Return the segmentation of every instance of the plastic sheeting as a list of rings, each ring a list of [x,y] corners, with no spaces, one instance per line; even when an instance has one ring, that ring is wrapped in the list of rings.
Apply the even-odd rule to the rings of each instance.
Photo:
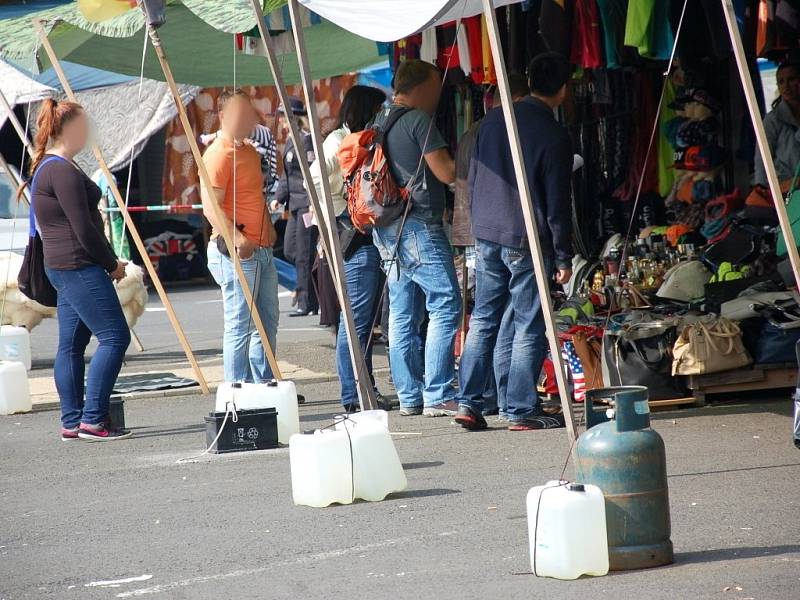
[[[465,17],[473,16],[482,12],[483,4],[482,0],[382,0],[378,1],[350,0],[298,0],[301,4],[326,19],[351,32],[368,39],[383,42],[390,42],[398,40],[435,25],[442,24]],[[493,0],[496,7],[517,3],[523,0]]]
[[[0,90],[12,107],[18,104],[41,101],[39,100],[59,94],[55,89],[37,82],[6,62],[0,61]],[[7,112],[0,107],[0,128],[4,124],[7,118]]]
[[[170,122],[178,114],[166,83],[144,79],[140,102],[138,80],[119,85],[76,93],[79,102],[92,118],[96,139],[111,171],[116,171],[127,167],[132,157],[138,156],[150,137]],[[77,156],[76,160],[85,171],[90,174],[99,168],[92,151],[86,150]],[[199,92],[201,88],[181,84],[179,87],[184,104],[191,102]]]

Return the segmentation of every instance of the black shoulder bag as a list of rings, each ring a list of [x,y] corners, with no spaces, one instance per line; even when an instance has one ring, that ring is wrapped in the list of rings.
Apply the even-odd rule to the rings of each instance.
[[[61,160],[56,157],[50,157],[43,162],[34,174],[30,188],[29,227],[29,240],[24,255],[23,261],[18,276],[18,288],[27,297],[44,306],[53,307],[57,306],[57,292],[47,277],[44,264],[43,243],[36,227],[36,221],[33,201],[36,176],[42,167],[52,160]]]

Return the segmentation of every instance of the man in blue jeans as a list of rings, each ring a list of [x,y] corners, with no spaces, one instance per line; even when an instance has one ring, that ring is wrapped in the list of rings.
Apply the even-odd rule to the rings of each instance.
[[[401,232],[402,218],[386,227],[376,227],[372,234],[383,259],[388,280],[390,309],[389,328],[389,350],[392,375],[400,402],[402,416],[422,415],[432,417],[453,416],[459,407],[454,400],[454,341],[461,309],[461,304],[451,248],[443,227],[443,216],[445,205],[445,185],[455,182],[455,165],[444,140],[432,121],[441,93],[441,75],[434,65],[418,60],[402,62],[395,76],[395,95],[392,105],[375,117],[378,128],[394,111],[405,110],[386,134],[385,145],[393,175],[398,183],[409,190],[411,207]],[[427,309],[429,321],[423,350],[420,329]]]
[[[223,92],[218,100],[221,130],[204,154],[203,160],[209,172],[213,190],[202,190],[203,212],[214,228],[208,250],[208,268],[222,291],[224,316],[223,357],[225,381],[262,383],[272,379],[273,374],[267,362],[263,343],[253,321],[252,311],[258,311],[267,334],[270,347],[274,352],[279,315],[277,273],[271,249],[276,237],[264,195],[260,156],[251,144],[244,142],[257,123],[256,113],[247,94],[238,89]],[[234,235],[235,249],[227,248],[219,232],[222,224],[218,223],[212,202],[218,203]],[[250,306],[235,271],[230,252],[236,252],[254,299],[254,306]]]
[[[470,170],[469,185],[471,189],[473,232],[476,239],[477,265],[476,301],[461,363],[459,409],[455,419],[462,427],[472,430],[486,429],[487,424],[482,414],[485,384],[492,366],[498,332],[507,307],[513,311],[513,341],[507,366],[499,365],[495,373],[499,385],[505,388],[506,413],[511,431],[543,429],[563,426],[562,418],[546,415],[541,408],[536,390],[537,379],[547,351],[544,319],[542,313],[502,109],[497,108],[487,114],[478,134]],[[533,58],[528,71],[531,95],[513,105],[520,136],[525,141],[522,150],[546,267],[550,273],[557,269],[556,282],[563,284],[570,280],[572,251],[570,186],[573,158],[567,132],[555,119],[553,112],[563,101],[570,70],[567,60],[557,53],[546,53]]]

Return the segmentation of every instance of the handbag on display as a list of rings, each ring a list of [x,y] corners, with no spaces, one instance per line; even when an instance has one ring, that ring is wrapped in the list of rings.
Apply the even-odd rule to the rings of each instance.
[[[752,318],[758,317],[763,310],[773,307],[781,307],[786,304],[791,305],[797,305],[796,295],[788,291],[770,291],[768,292],[759,292],[741,295],[735,299],[722,303],[720,310],[721,317],[735,321],[741,321]]]
[[[677,336],[677,329],[672,321],[651,321],[638,323],[620,331],[606,331],[602,345],[602,365],[604,381],[608,386],[623,386],[638,385],[648,387],[650,400],[657,400],[679,398],[687,395],[687,391],[682,380],[673,377],[671,372],[672,358],[672,348]]]
[[[584,375],[585,389],[590,390],[604,387],[605,383],[602,374],[602,331],[597,328],[585,328],[581,327],[572,333],[572,342],[579,360],[580,360]],[[595,335],[591,329],[599,330],[599,335]]]
[[[674,346],[673,353],[674,357],[672,371],[673,375],[701,375],[731,370],[751,365],[753,361],[744,346],[740,326],[729,319],[719,318],[712,321],[701,320],[684,327]]]

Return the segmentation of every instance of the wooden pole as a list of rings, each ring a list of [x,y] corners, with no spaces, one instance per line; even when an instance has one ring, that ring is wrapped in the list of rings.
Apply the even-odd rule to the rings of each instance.
[[[734,9],[731,0],[721,0],[736,62],[743,88],[762,161],[765,167],[768,181],[780,225],[785,241],[796,284],[800,289],[800,256],[781,188],[779,179],[775,167],[771,149],[768,142],[754,88]]]
[[[31,144],[27,137],[25,129],[18,119],[14,111],[1,89],[0,90],[0,102],[8,113],[8,117],[19,137],[29,156],[33,158],[33,149]]]
[[[353,372],[355,376],[362,410],[377,408],[377,401],[371,379],[367,369],[361,345],[357,332],[350,299],[347,290],[343,256],[339,242],[328,171],[323,148],[323,141],[304,38],[303,26],[300,17],[297,0],[289,0],[289,9],[298,60],[315,154],[320,170],[320,176],[323,199],[318,198],[314,184],[310,177],[305,180],[320,227],[329,240],[328,249],[328,262],[334,270],[334,280],[344,320]],[[273,76],[277,83],[280,78],[284,107],[288,107],[286,89],[279,69],[274,69]],[[259,15],[260,0],[251,0],[255,8],[259,24],[264,24],[263,15]],[[265,46],[272,41],[262,33],[262,40]],[[271,48],[267,53],[274,56]],[[297,155],[304,155],[299,149]],[[301,160],[306,160],[305,156],[301,156]]]
[[[14,189],[18,189],[22,182],[18,179],[12,171],[10,166],[1,152],[0,154],[0,166],[5,172],[9,181],[12,185]],[[24,196],[21,198],[24,199]]]
[[[490,44],[495,65],[514,167],[528,239],[530,245],[537,285],[551,354],[570,443],[575,441],[577,434],[564,364],[559,343],[549,286],[551,275],[546,269],[533,206],[532,195],[527,179],[519,133],[517,126],[504,58],[500,42],[499,30],[495,11],[492,0],[483,0],[484,13],[488,27]]]
[[[97,143],[93,140],[91,144],[93,152],[111,191],[116,200],[135,245],[143,260],[144,265],[166,311],[167,315],[197,379],[203,394],[209,394],[210,390],[172,305],[153,265],[148,259],[148,254],[142,239],[126,208],[125,202],[119,190]],[[43,46],[69,100],[73,102],[78,102],[76,97],[64,72],[60,62],[54,50],[47,37],[46,31],[38,19],[34,19],[34,23]]]
[[[228,220],[223,211],[222,207],[216,202],[211,202],[217,221],[220,225],[220,233],[229,249],[234,268],[246,301],[252,309],[251,313],[254,324],[261,338],[267,360],[272,371],[273,377],[279,380],[283,378],[277,362],[259,312],[254,302],[253,294],[242,267],[236,248],[232,228],[227,225]],[[157,30],[147,25],[150,38],[174,101],[190,148],[197,167],[202,187],[213,197],[214,189],[195,137],[168,61]]]
[[[297,151],[297,155],[310,200],[319,223],[323,249],[332,273],[332,277],[344,318],[351,363],[358,387],[358,394],[362,410],[378,409],[378,404],[359,341],[344,275],[344,263],[336,229],[332,200],[322,145],[322,141],[311,79],[305,54],[305,44],[295,5],[290,3],[290,12],[308,113],[315,153],[320,167],[320,175],[325,202],[322,206],[312,179],[307,157],[302,150],[303,142],[295,116],[291,113],[289,95],[265,21],[260,0],[251,0],[268,63],[281,103],[284,107],[290,135]]]

